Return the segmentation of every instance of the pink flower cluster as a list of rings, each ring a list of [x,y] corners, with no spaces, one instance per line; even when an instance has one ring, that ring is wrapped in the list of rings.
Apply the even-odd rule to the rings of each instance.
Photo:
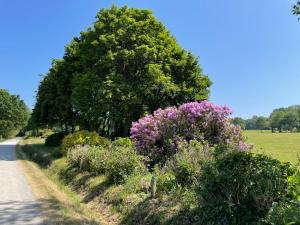
[[[179,111],[183,114],[184,114],[187,120],[191,123],[195,123],[199,117],[204,116],[205,116],[210,113],[214,114],[215,118],[213,119],[222,120],[223,120],[228,116],[232,114],[232,112],[229,107],[225,106],[219,106],[212,103],[208,101],[204,101],[200,102],[194,102],[186,103],[180,106],[179,107]]]
[[[154,112],[153,115],[148,115],[133,123],[130,133],[132,139],[136,145],[137,150],[144,155],[149,155],[157,153],[165,154],[170,150],[164,150],[166,143],[174,143],[174,141],[181,139],[189,141],[189,140],[197,138],[209,143],[210,145],[219,144],[229,144],[243,151],[247,149],[247,145],[243,142],[240,128],[230,123],[228,117],[233,112],[226,106],[219,106],[207,101],[203,101],[201,102],[192,102],[186,103],[177,107],[169,107],[165,109],[159,109]],[[172,152],[175,153],[176,149]]]
[[[158,126],[159,121],[151,115],[147,115],[139,120],[138,122],[133,123],[133,125],[130,131],[131,137],[135,142],[138,149],[142,149],[149,148],[155,144],[155,143],[159,138],[160,134]]]

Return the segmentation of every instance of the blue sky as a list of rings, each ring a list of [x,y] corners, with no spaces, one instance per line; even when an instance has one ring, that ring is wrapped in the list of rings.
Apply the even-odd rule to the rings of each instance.
[[[229,105],[234,111],[236,116],[249,117],[255,114],[260,115],[268,115],[274,108],[296,104],[300,104],[300,24],[295,16],[291,15],[292,0],[254,0],[250,1],[236,0],[221,1],[201,0],[156,0],[146,1],[130,0],[124,1],[74,0],[0,0],[0,88],[8,89],[12,93],[20,95],[31,108],[34,103],[35,91],[41,78],[39,75],[47,72],[52,59],[63,57],[64,47],[73,37],[93,23],[95,15],[100,8],[109,7],[113,4],[134,7],[151,9],[159,20],[163,22],[184,48],[191,51],[200,58],[200,64],[213,82],[210,100],[216,103]]]

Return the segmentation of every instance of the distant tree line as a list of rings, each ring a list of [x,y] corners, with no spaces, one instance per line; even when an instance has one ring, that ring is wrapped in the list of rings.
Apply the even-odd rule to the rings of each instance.
[[[272,130],[272,132],[279,131],[279,132],[288,131],[295,131],[300,132],[300,105],[296,105],[285,108],[280,108],[273,110],[269,117],[255,116],[249,119],[245,119],[238,117],[232,119],[233,123],[237,125],[240,125],[242,129],[251,130]]]
[[[0,89],[0,139],[9,137],[17,132],[22,128],[26,126],[29,118],[30,113],[25,103],[21,100],[19,96],[9,94],[9,92],[3,89]]]
[[[251,130],[263,130],[270,129],[270,123],[269,118],[261,116],[253,116],[252,118],[248,119],[244,119],[239,117],[233,118],[232,122],[236,125],[239,125],[242,129]]]
[[[115,6],[109,9],[102,9],[97,15],[94,25],[81,33],[79,37],[75,37],[65,49],[64,57],[53,61],[48,73],[44,77],[39,86],[31,120],[31,127],[58,126],[66,132],[74,131],[76,127],[91,131],[97,131],[101,136],[110,137],[127,136],[132,123],[144,115],[157,109],[190,101],[203,100],[208,98],[211,82],[208,77],[204,75],[196,57],[179,46],[175,39],[164,26],[153,15],[151,11],[125,7],[119,8]]]

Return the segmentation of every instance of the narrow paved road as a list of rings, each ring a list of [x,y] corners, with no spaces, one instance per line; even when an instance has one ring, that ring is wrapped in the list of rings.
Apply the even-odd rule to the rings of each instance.
[[[35,199],[30,187],[27,182],[21,169],[16,161],[15,148],[16,144],[18,143],[19,139],[13,139],[0,143],[0,225],[39,225],[43,224],[39,211],[39,206]]]

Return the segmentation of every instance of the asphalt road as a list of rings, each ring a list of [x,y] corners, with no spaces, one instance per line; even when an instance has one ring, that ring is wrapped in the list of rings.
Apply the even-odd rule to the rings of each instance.
[[[16,161],[15,148],[16,144],[18,143],[19,139],[13,139],[0,143],[0,225],[39,225],[44,224],[40,215],[39,204],[35,199],[31,189],[28,183],[25,178],[24,174],[22,170]]]

